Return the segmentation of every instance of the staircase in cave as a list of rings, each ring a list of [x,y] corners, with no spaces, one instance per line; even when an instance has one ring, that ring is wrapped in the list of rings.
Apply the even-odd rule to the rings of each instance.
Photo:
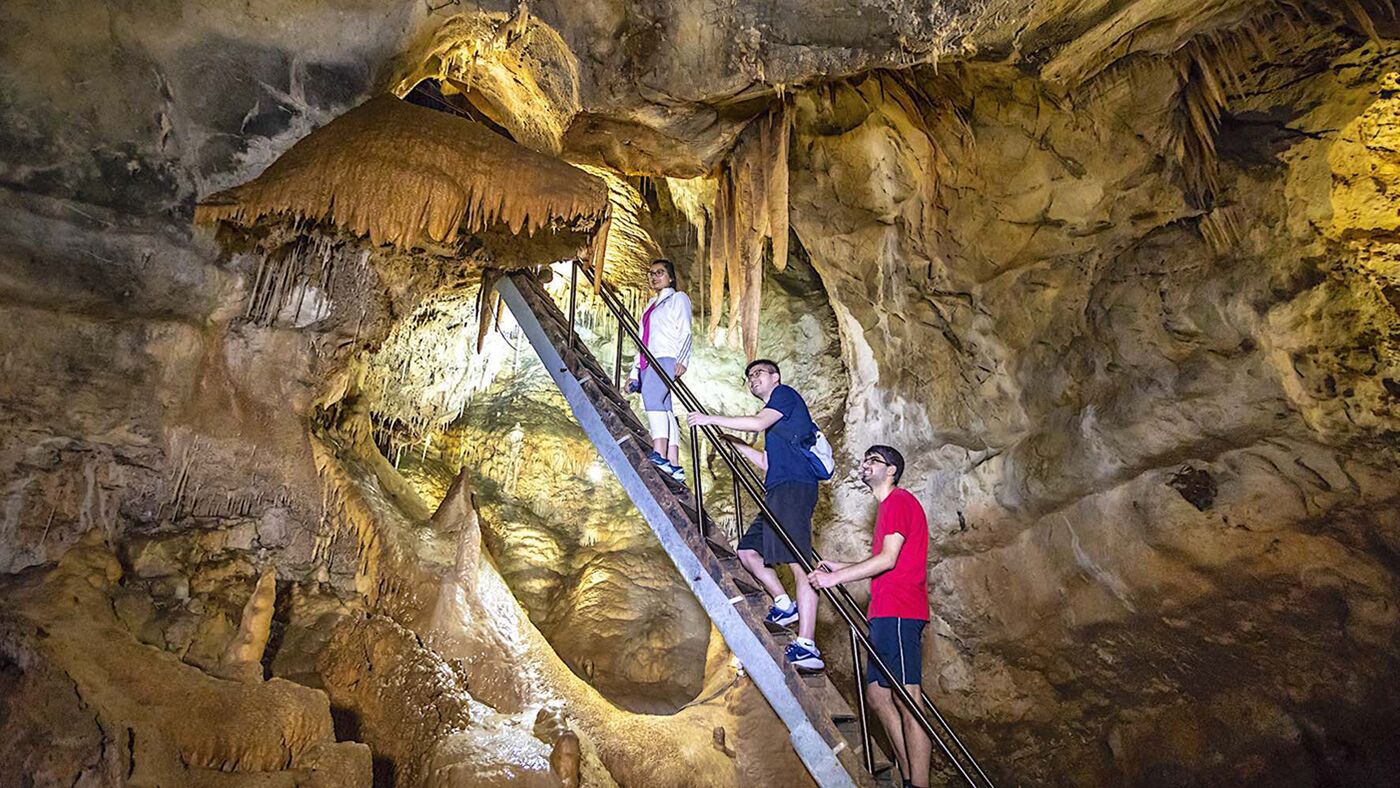
[[[692,492],[660,473],[647,458],[652,446],[647,431],[607,373],[581,341],[572,342],[569,322],[532,273],[517,273],[503,278],[496,287],[567,401],[572,412],[645,519],[730,648],[790,732],[790,741],[815,781],[821,786],[890,785],[894,769],[878,747],[871,753],[875,773],[867,771],[859,718],[824,674],[802,674],[790,666],[782,655],[788,634],[770,631],[763,621],[771,598],[742,566],[730,545],[703,535]]]

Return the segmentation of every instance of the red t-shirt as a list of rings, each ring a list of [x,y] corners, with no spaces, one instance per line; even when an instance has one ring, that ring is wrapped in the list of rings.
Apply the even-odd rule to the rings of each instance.
[[[873,555],[881,553],[885,536],[896,532],[904,536],[904,542],[894,567],[872,578],[868,617],[895,617],[928,621],[930,617],[927,587],[927,558],[929,538],[927,520],[923,508],[912,494],[901,488],[896,488],[879,505],[872,547]]]

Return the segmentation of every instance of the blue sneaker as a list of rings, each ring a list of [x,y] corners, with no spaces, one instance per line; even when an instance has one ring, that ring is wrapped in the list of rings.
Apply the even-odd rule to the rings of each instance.
[[[798,609],[795,602],[791,602],[789,608],[780,608],[775,604],[771,606],[769,611],[765,618],[765,623],[771,625],[779,627],[785,627],[790,625],[798,620]]]
[[[819,671],[824,670],[825,664],[821,657],[819,649],[814,646],[809,648],[795,641],[786,646],[785,655],[788,662],[799,670],[808,671]]]
[[[673,479],[682,484],[686,484],[687,478],[684,469],[679,465],[671,465],[668,463],[667,467],[662,471],[668,473]]]
[[[670,465],[667,459],[654,450],[648,455],[648,460],[654,465],[660,469],[663,473],[670,474]]]

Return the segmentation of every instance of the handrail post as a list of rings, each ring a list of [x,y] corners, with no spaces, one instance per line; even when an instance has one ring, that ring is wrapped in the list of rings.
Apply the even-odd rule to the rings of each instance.
[[[708,537],[709,531],[705,516],[703,504],[703,484],[701,476],[699,443],[697,429],[693,425],[690,429],[690,452],[692,461],[694,480],[694,492],[697,523],[702,536]]]
[[[734,497],[734,505],[736,528],[736,533],[735,537],[736,541],[741,538],[745,529],[742,505],[742,495],[737,470],[732,473]]]
[[[569,322],[569,342],[568,347],[570,351],[574,351],[576,347],[576,325],[577,275],[579,263],[576,259],[570,266]]]
[[[864,666],[860,657],[860,645],[853,626],[850,631],[853,670],[855,685],[855,691],[858,701],[858,719],[865,764],[867,771],[874,775],[874,764],[873,751],[869,728],[867,704],[865,692]]]
[[[614,381],[614,388],[621,392],[622,384],[623,350],[623,339],[622,318],[619,314],[617,317],[617,332],[615,356]]]

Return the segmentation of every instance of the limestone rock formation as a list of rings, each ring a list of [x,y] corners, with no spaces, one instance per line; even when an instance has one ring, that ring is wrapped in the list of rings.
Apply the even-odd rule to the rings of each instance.
[[[227,785],[370,785],[370,750],[362,744],[335,741],[326,694],[280,679],[254,685],[212,678],[165,651],[138,643],[115,616],[110,597],[123,572],[116,559],[93,538],[68,551],[55,569],[47,573],[32,572],[7,583],[7,609],[0,627],[7,688],[0,742],[9,774],[41,784],[206,783],[222,773]],[[45,740],[51,737],[62,744],[51,750]]]
[[[255,588],[243,607],[237,633],[230,641],[216,672],[223,677],[253,683],[261,680],[263,676],[262,662],[271,628],[276,592],[276,568],[269,566],[259,576]]]
[[[593,261],[640,303],[635,262],[660,250],[675,259],[700,314],[691,384],[719,411],[757,409],[737,378],[747,354],[777,358],[837,445],[842,471],[823,491],[816,541],[833,558],[864,555],[874,506],[851,472],[865,445],[892,442],[911,460],[906,479],[932,518],[926,688],[1001,785],[1392,784],[1400,768],[1389,733],[1397,724],[1400,393],[1397,130],[1400,23],[1384,0],[1088,0],[497,2],[20,3],[0,5],[0,219],[0,760],[31,784],[558,784],[574,777],[583,785],[786,784],[806,780],[781,728],[603,469],[482,278],[579,253],[582,235],[609,240]],[[371,122],[380,143],[465,127],[513,164],[455,179],[434,157],[388,145],[301,185],[357,174],[357,207],[318,191],[281,220],[230,207],[219,234],[193,228],[196,202],[292,168],[284,153],[337,118],[369,115],[433,118],[410,130]],[[582,294],[579,335],[607,365],[616,336]],[[837,680],[850,676],[845,635],[828,615],[818,634]],[[729,490],[728,473],[703,452],[698,473],[712,490]],[[577,173],[590,204],[544,192]],[[712,501],[724,530],[738,529],[731,502]]]

